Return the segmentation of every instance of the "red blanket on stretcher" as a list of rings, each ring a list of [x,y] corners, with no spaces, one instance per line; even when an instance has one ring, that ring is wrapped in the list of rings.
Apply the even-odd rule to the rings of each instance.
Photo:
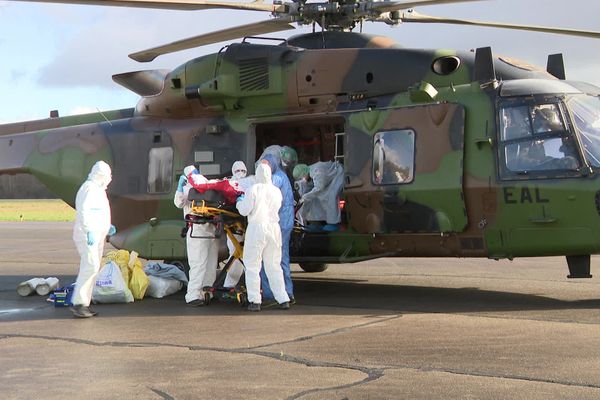
[[[194,189],[200,193],[204,193],[208,190],[214,190],[222,194],[225,201],[228,205],[235,204],[238,196],[242,195],[244,191],[241,191],[237,182],[228,180],[227,179],[221,180],[211,180],[206,183],[195,183],[191,176],[188,176],[188,181]]]

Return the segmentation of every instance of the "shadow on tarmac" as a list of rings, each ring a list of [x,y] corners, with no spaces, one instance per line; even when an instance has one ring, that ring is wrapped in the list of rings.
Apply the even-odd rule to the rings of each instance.
[[[427,313],[478,313],[495,312],[600,309],[600,299],[592,299],[572,301],[561,300],[539,295],[485,290],[472,287],[456,288],[371,284],[361,280],[309,278],[303,276],[294,278],[297,303],[289,312],[298,315],[322,314],[347,315],[356,314],[356,309],[373,310],[379,314],[387,312],[393,314],[410,312]],[[142,301],[126,304],[100,304],[93,307],[105,317],[144,316],[152,317],[198,315],[232,315],[248,313],[237,302],[219,300],[206,307],[189,307],[184,304],[184,290],[162,299],[147,298]],[[19,297],[15,290],[17,284],[29,278],[24,276],[0,276],[0,321],[15,321],[72,318],[71,314],[67,308],[56,308],[42,296]],[[273,309],[264,309],[261,315],[276,315],[285,311]],[[60,276],[61,282],[73,282],[76,276]]]

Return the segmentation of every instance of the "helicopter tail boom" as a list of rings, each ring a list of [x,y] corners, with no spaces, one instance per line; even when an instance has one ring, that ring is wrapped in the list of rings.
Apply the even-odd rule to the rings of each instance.
[[[45,119],[28,121],[0,125],[0,175],[5,174],[28,173],[29,171],[25,164],[28,157],[32,152],[35,146],[35,136],[30,132],[34,132],[56,128],[60,126],[60,118],[49,118]]]
[[[35,140],[33,135],[25,133],[26,134],[0,136],[0,175],[5,174],[28,173],[29,171],[26,165],[27,158],[32,152]]]
[[[0,174],[32,173],[30,167],[32,160],[36,155],[40,156],[53,153],[59,147],[66,147],[79,143],[81,134],[78,130],[74,130],[65,136],[60,136],[64,139],[58,144],[52,140],[61,129],[88,124],[107,122],[125,118],[131,118],[134,112],[133,108],[62,117],[58,117],[19,122],[0,125]]]

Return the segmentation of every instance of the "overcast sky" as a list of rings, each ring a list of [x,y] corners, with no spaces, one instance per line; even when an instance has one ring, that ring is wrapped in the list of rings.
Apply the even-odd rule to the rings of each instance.
[[[128,71],[164,68],[172,69],[192,58],[219,50],[225,43],[218,44],[160,57],[151,63],[141,64],[128,59],[129,53],[202,33],[266,19],[268,15],[259,12],[218,10],[190,12],[30,3],[14,1],[0,1],[0,123],[48,117],[50,110],[57,109],[62,116],[94,111],[133,107],[139,97],[111,81],[111,75]],[[547,54],[564,53],[567,79],[581,80],[600,85],[600,40],[529,32],[436,24],[405,24],[392,28],[380,23],[365,23],[363,32],[387,35],[406,47],[429,48],[447,48],[465,50],[491,45],[495,54],[514,57],[545,67]],[[583,0],[489,0],[480,2],[416,8],[418,12],[430,15],[524,24],[545,25],[600,31],[600,1]],[[268,35],[274,37],[284,37],[310,31],[309,27]]]

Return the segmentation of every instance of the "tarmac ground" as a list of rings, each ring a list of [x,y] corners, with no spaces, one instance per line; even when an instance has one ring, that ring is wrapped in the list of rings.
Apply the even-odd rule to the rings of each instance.
[[[600,399],[600,278],[568,280],[565,258],[553,257],[495,261],[484,259],[440,259],[389,258],[348,265],[333,265],[323,273],[306,273],[293,265],[296,303],[289,311],[266,309],[259,313],[249,313],[235,303],[217,302],[207,307],[185,307],[182,291],[163,299],[145,299],[134,303],[97,305],[98,317],[82,320],[73,318],[68,309],[55,307],[42,296],[18,297],[16,284],[33,277],[57,276],[63,285],[73,282],[80,262],[71,239],[72,223],[0,223],[0,383],[2,399],[100,399],[123,398],[146,399],[490,399]],[[600,258],[592,258],[592,274]]]

